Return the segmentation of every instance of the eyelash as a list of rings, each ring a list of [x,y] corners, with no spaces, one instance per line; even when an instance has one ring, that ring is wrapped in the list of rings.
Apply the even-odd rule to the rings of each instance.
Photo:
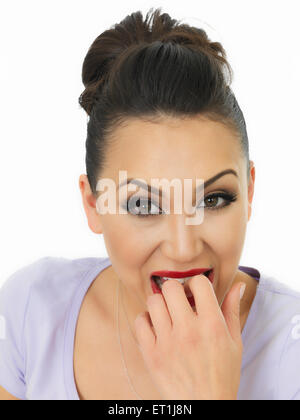
[[[225,200],[225,204],[221,206],[213,207],[205,207],[209,210],[216,211],[220,210],[225,207],[229,206],[229,205],[237,200],[237,193],[228,193],[225,192],[221,193],[213,193],[205,197],[204,200],[219,197],[223,198]],[[163,215],[163,213],[153,214],[141,214],[143,213],[136,214],[131,214],[128,208],[128,205],[129,199],[124,207],[123,205],[122,208],[128,211],[131,215],[139,217],[143,217],[156,216]],[[151,203],[151,199],[146,199],[144,200],[140,199],[137,201],[144,203],[145,201],[149,203],[150,202]],[[151,204],[150,206],[151,209]]]

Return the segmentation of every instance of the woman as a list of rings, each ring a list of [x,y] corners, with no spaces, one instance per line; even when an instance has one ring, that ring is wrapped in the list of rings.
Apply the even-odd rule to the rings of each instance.
[[[133,13],[118,24],[101,34],[92,44],[84,60],[82,76],[85,89],[80,98],[80,103],[89,116],[86,146],[86,175],[80,175],[79,184],[90,230],[103,235],[109,257],[73,259],[45,257],[13,274],[1,289],[0,306],[3,333],[0,342],[0,399],[118,399],[122,400],[141,399],[300,399],[300,364],[298,356],[300,349],[300,294],[252,267],[239,266],[254,194],[255,166],[249,159],[248,141],[244,117],[230,88],[232,72],[221,43],[210,41],[204,31],[178,22],[158,9],[149,11],[144,21],[141,12]],[[193,223],[187,223],[187,211],[174,212],[175,205],[183,202],[174,192],[154,191],[153,178],[179,182],[186,189],[186,180],[193,180],[192,199],[197,216]],[[110,180],[109,211],[104,211],[102,180]],[[194,179],[199,180],[202,191],[195,199]],[[110,200],[114,199],[120,210],[115,211]],[[120,170],[128,177],[120,183]]]

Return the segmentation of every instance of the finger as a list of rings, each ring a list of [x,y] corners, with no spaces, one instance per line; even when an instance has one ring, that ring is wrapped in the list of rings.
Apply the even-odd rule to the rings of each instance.
[[[150,316],[148,312],[144,312],[140,314],[139,314],[135,320],[134,323],[136,334],[137,339],[139,346],[148,350],[151,351],[155,344],[156,340],[156,338],[154,330],[151,324],[151,321]]]
[[[240,312],[240,301],[241,299],[240,294],[241,288],[246,283],[239,283],[234,285],[231,289],[227,294],[223,302],[222,307],[222,311],[227,325],[232,338],[236,342],[240,342],[241,338]]]
[[[165,301],[163,295],[156,293],[148,297],[147,303],[150,316],[156,335],[158,339],[162,339],[167,336],[171,332],[172,328],[172,321]]]
[[[162,288],[162,292],[167,305],[168,310],[173,324],[180,325],[186,325],[186,323],[191,316],[196,316],[186,296],[183,285],[176,280],[170,279],[163,283]]]
[[[219,315],[223,316],[212,285],[208,278],[202,274],[201,275],[193,276],[188,282],[188,284],[194,297],[197,315],[202,319],[210,319],[214,318]]]

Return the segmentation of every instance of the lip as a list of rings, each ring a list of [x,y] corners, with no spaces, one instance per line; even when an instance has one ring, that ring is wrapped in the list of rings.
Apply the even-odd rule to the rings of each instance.
[[[205,272],[213,269],[212,267],[210,268],[193,269],[188,271],[183,272],[173,271],[156,271],[151,273],[151,277],[154,276],[166,277],[171,278],[179,278],[190,277],[194,276],[199,275]]]

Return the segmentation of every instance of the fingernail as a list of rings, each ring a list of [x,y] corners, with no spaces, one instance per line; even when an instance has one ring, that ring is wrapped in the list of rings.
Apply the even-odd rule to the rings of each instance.
[[[245,291],[246,285],[246,283],[243,283],[240,288],[240,300],[242,299]]]

